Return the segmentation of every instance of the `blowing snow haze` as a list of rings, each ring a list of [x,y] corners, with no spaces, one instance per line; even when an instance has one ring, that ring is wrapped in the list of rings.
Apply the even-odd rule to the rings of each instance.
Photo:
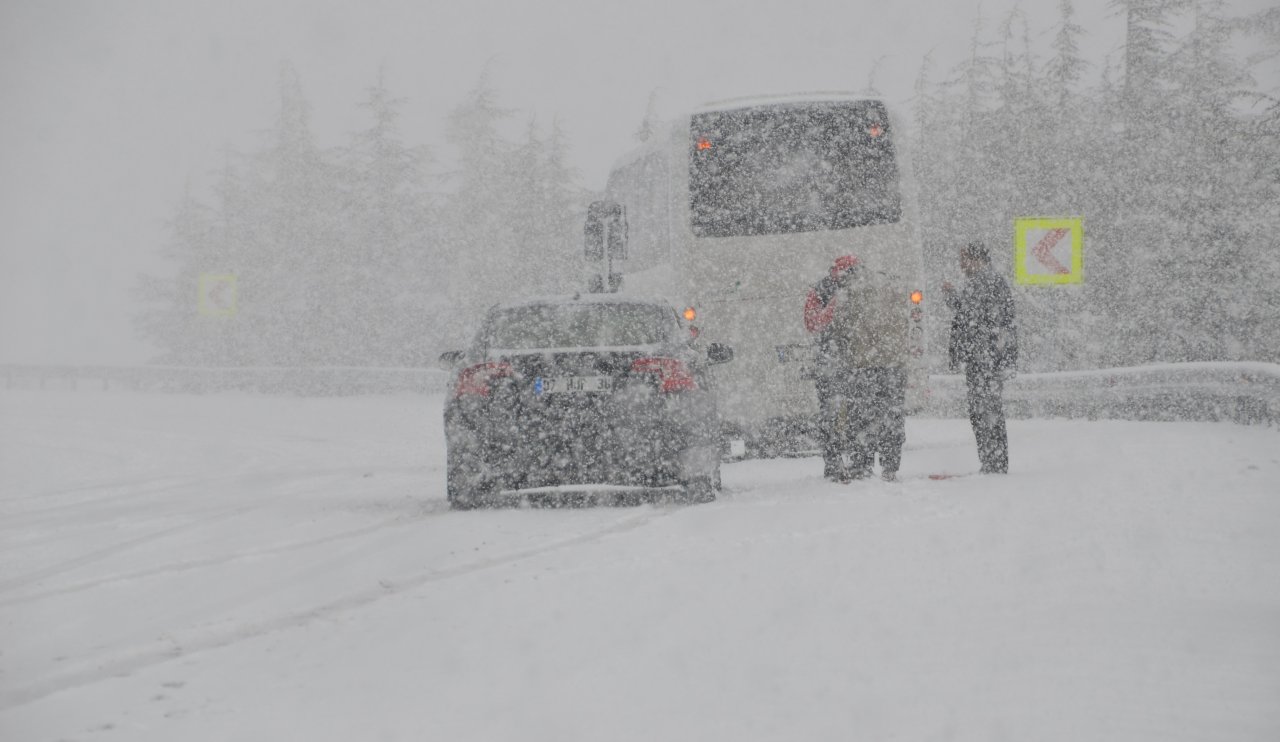
[[[1280,9],[1264,0],[745,0],[513,0],[325,2],[321,0],[0,0],[0,740],[151,742],[214,740],[907,740],[1079,742],[1190,739],[1275,742],[1280,736],[1280,256]]]
[[[1091,279],[1084,290],[1041,307],[1025,295],[1034,363],[1045,369],[1162,360],[1278,360],[1275,235],[1278,229],[1276,67],[1280,22],[1264,2],[1191,3],[1172,10],[1160,2],[991,3],[701,2],[567,2],[339,3],[7,2],[0,17],[0,361],[34,363],[407,365],[465,335],[472,307],[504,292],[576,289],[582,213],[613,162],[633,145],[645,119],[666,119],[712,99],[819,90],[874,91],[907,119],[930,281],[941,281],[947,246],[971,235],[1006,245],[1008,209],[1086,215]],[[196,306],[198,276],[236,274],[240,308],[234,323],[202,322]],[[1162,259],[1143,263],[1139,245],[1162,245]],[[1034,177],[1046,157],[1062,166],[1051,179]]]

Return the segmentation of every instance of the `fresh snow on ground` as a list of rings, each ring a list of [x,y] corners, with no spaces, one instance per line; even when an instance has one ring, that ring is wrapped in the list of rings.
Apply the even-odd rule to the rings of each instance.
[[[976,471],[974,445],[966,421],[912,419],[901,483],[826,484],[817,459],[747,461],[725,465],[722,498],[710,505],[449,512],[444,502],[440,397],[296,398],[6,391],[0,402],[0,739],[27,742],[70,740],[596,740],[1280,740],[1280,433],[1226,423],[1011,421],[1011,475],[931,481],[927,473]]]

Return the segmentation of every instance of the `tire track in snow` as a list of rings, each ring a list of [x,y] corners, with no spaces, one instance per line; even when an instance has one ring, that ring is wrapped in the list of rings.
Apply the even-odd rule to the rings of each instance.
[[[3,499],[6,504],[35,500],[54,499],[94,490],[109,491],[124,488],[146,487],[160,484],[160,490],[170,487],[180,486],[200,481],[199,479],[182,478],[171,476],[163,476],[150,478],[118,480],[111,482],[98,482],[53,490],[8,496]],[[83,500],[72,503],[63,503],[52,507],[47,510],[61,509],[85,503]],[[105,495],[106,498],[120,497],[119,493],[115,495]],[[43,510],[37,510],[22,514],[45,512]],[[131,493],[121,493],[126,495]]]
[[[0,712],[36,701],[55,693],[88,685],[114,677],[123,676],[195,653],[221,648],[276,632],[306,626],[339,613],[347,612],[428,584],[452,579],[516,563],[556,551],[592,543],[609,537],[638,529],[677,509],[651,509],[622,519],[609,525],[570,537],[496,556],[448,567],[427,570],[395,581],[381,580],[377,586],[358,591],[309,609],[294,612],[271,619],[244,624],[236,628],[209,631],[204,635],[172,645],[143,647],[121,651],[121,656],[96,662],[92,668],[66,672],[28,686],[0,692]]]
[[[88,552],[78,557],[53,564],[19,576],[0,581],[0,593],[9,593],[29,585],[135,548],[148,543],[166,538],[175,534],[221,522],[237,517],[253,510],[255,506],[247,506],[224,512],[218,516],[194,520],[143,534],[139,536]],[[193,515],[199,515],[204,512],[219,512],[217,509],[212,511],[198,511]]]
[[[11,578],[0,580],[0,594],[11,593],[30,585],[95,562],[177,534],[219,523],[244,515],[267,506],[263,497],[259,496],[237,507],[217,507],[194,511],[184,511],[181,516],[190,520],[105,546],[71,559],[60,562]],[[266,476],[286,478],[284,484],[297,484],[297,472],[274,472],[269,474],[236,475],[222,478],[193,480],[194,484],[185,484],[153,490],[149,494],[190,487],[229,482],[247,478],[258,481]],[[301,472],[329,480],[367,471],[366,466],[325,471],[306,470]],[[332,493],[332,483],[321,485],[312,483],[303,490],[291,494],[292,497]]]
[[[437,517],[449,511],[447,502],[441,500],[424,503],[417,515],[387,519],[365,526],[265,549],[260,549],[190,560],[148,569],[114,575],[14,597],[0,598],[0,608],[24,604],[47,598],[79,592],[118,583],[129,582],[229,564],[239,561],[276,556],[358,537],[386,529],[419,524],[427,516]],[[0,583],[0,592],[11,592],[4,583]],[[47,574],[38,579],[46,579]],[[208,523],[217,521],[202,521]]]
[[[338,477],[376,471],[384,473],[392,472],[421,471],[425,467],[394,467],[370,465],[339,467],[325,469],[303,468],[261,472],[250,471],[209,477],[179,478],[171,476],[118,481],[105,484],[93,484],[39,493],[13,496],[0,499],[0,508],[7,510],[11,504],[44,499],[57,499],[76,494],[99,490],[96,495],[28,510],[20,510],[5,515],[5,526],[27,527],[46,519],[57,517],[68,511],[78,511],[97,506],[120,506],[122,501],[204,486],[225,485],[245,480],[256,482],[273,479],[294,480],[305,475],[320,477]],[[140,503],[135,508],[146,507],[151,503]]]

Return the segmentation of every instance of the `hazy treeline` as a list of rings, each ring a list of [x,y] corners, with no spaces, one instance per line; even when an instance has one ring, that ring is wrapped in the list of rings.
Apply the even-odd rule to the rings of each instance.
[[[1085,221],[1085,284],[1078,286],[1029,286],[1016,289],[1024,341],[1022,363],[1031,371],[1206,360],[1280,360],[1280,104],[1251,77],[1251,66],[1265,56],[1237,57],[1232,49],[1255,47],[1280,53],[1280,9],[1245,18],[1226,18],[1220,2],[1181,0],[1118,0],[1111,5],[1126,25],[1126,44],[1099,69],[1078,54],[1085,31],[1075,23],[1071,0],[1060,0],[1057,23],[1051,28],[1030,28],[1020,10],[993,22],[977,22],[968,59],[942,73],[926,58],[917,81],[912,149],[922,205],[926,268],[935,292],[943,277],[957,278],[955,248],[967,237],[986,239],[1003,274],[1013,276],[1013,218],[1020,216],[1082,216]],[[945,317],[932,312],[932,338],[946,335]]]
[[[408,145],[400,128],[398,100],[379,79],[359,104],[367,111],[370,125],[339,148],[322,148],[314,140],[309,124],[309,108],[298,75],[287,64],[280,75],[280,116],[257,150],[231,153],[217,179],[211,204],[186,195],[177,209],[164,252],[176,268],[171,276],[141,276],[138,291],[146,307],[136,319],[143,335],[163,350],[158,363],[213,366],[320,365],[383,366],[424,365],[444,346],[457,346],[474,328],[477,311],[506,296],[567,291],[579,282],[574,247],[581,244],[582,195],[567,160],[563,134],[554,122],[546,133],[531,120],[522,139],[509,142],[499,129],[515,112],[498,107],[485,79],[448,115],[447,144],[456,155],[456,166],[443,172],[429,148]],[[235,275],[237,308],[233,316],[206,316],[197,311],[200,275]]]
[[[976,23],[969,56],[947,70],[927,57],[921,66],[906,144],[918,185],[928,285],[935,298],[942,280],[958,278],[954,251],[965,239],[982,238],[992,246],[998,269],[1012,276],[1013,218],[1020,216],[1082,216],[1085,221],[1085,284],[1017,288],[1026,370],[1068,369],[1192,360],[1280,360],[1280,104],[1250,76],[1257,62],[1280,53],[1280,9],[1229,19],[1217,0],[1116,0],[1112,6],[1126,25],[1126,44],[1098,67],[1078,53],[1086,32],[1075,23],[1071,0],[1060,0],[1057,23],[1050,28],[1031,28],[1022,12]],[[379,80],[359,103],[369,114],[369,126],[335,149],[314,142],[301,83],[287,66],[280,77],[280,116],[258,149],[229,155],[208,203],[182,197],[165,251],[176,267],[173,275],[142,277],[139,329],[162,350],[161,363],[201,365],[420,365],[444,347],[456,347],[474,327],[477,311],[500,298],[572,290],[582,285],[579,263],[583,212],[590,196],[568,164],[563,134],[554,123],[545,131],[531,121],[523,137],[511,142],[499,133],[516,113],[501,107],[485,79],[446,116],[451,167],[442,167],[427,148],[408,145],[399,126],[398,101]],[[200,274],[235,274],[239,295],[234,317],[206,317],[196,311]],[[940,368],[948,321],[940,302],[932,302],[929,318],[933,368]],[[1241,57],[1241,46],[1260,49],[1258,56]]]

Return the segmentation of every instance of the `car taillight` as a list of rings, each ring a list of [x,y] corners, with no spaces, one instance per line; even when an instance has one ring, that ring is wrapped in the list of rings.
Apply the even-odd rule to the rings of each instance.
[[[503,362],[487,362],[471,366],[460,372],[454,393],[456,398],[467,396],[479,396],[486,397],[490,395],[490,383],[493,379],[513,376],[513,370],[510,364]]]
[[[679,359],[659,357],[646,357],[637,359],[632,363],[631,371],[641,373],[658,373],[660,383],[658,388],[664,393],[685,390],[697,390],[697,384],[685,363]]]

